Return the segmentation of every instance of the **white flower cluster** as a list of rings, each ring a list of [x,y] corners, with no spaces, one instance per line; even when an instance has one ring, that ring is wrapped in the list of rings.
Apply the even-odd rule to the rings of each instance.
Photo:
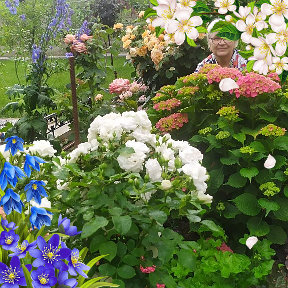
[[[39,154],[40,157],[51,157],[55,156],[56,151],[57,152],[50,143],[49,141],[45,140],[37,140],[33,142],[32,145],[25,149],[25,152],[29,154],[34,155]]]
[[[135,112],[131,111],[120,114],[112,113],[103,116],[99,116],[92,122],[88,131],[88,142],[80,144],[81,145],[68,155],[71,161],[75,162],[80,155],[89,153],[90,151],[97,150],[100,144],[109,149],[109,144],[112,140],[116,143],[125,140],[124,144],[127,149],[122,149],[117,159],[119,165],[123,170],[134,173],[143,172],[149,176],[151,182],[161,182],[162,190],[169,189],[171,183],[169,184],[170,179],[163,179],[163,173],[165,169],[169,172],[182,173],[192,179],[195,187],[190,188],[191,192],[198,196],[198,199],[206,203],[211,203],[213,197],[205,193],[207,188],[206,182],[208,179],[206,168],[201,165],[203,157],[202,153],[185,141],[174,141],[169,134],[162,136],[157,136],[151,133],[152,126],[146,112],[144,110]],[[160,164],[166,162],[166,167]]]
[[[288,39],[288,30],[287,26],[288,12],[288,0],[270,0],[270,3],[264,3],[258,8],[253,5],[239,7],[238,12],[234,0],[215,0],[214,4],[220,14],[226,15],[225,20],[233,24],[241,33],[241,40],[247,44],[247,50],[253,49],[253,56],[248,59],[255,60],[253,66],[253,70],[265,75],[270,71],[279,74],[288,69],[288,57],[286,55]],[[174,35],[175,43],[181,45],[185,40],[186,36],[191,39],[196,39],[199,35],[198,31],[195,27],[202,25],[202,18],[195,13],[190,17],[196,2],[191,0],[157,0],[158,5],[152,8],[157,11],[157,16],[152,22],[152,26],[159,26],[165,29],[168,34]]]

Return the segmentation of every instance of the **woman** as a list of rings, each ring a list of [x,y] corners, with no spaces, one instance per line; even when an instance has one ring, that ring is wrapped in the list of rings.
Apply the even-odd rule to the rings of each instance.
[[[238,41],[233,41],[224,39],[217,36],[217,32],[211,32],[212,29],[216,22],[220,21],[222,19],[214,19],[209,25],[207,29],[208,33],[207,35],[208,45],[209,48],[212,53],[200,63],[197,66],[195,71],[196,73],[206,64],[217,64],[223,67],[237,68],[237,69],[241,70],[245,69],[247,64],[247,60],[242,57],[235,48],[237,47]]]

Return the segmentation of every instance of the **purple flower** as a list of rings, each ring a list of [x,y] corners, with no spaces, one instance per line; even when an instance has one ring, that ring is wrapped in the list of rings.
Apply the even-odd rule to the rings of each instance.
[[[7,143],[5,147],[5,151],[7,151],[11,149],[11,153],[13,157],[17,152],[18,150],[20,151],[24,151],[23,146],[24,141],[23,139],[18,137],[19,136],[12,136],[6,139],[5,140],[6,144]]]
[[[89,271],[90,269],[90,267],[80,262],[79,250],[75,248],[74,248],[71,253],[71,254],[68,259],[68,270],[69,274],[73,276],[77,276],[77,273],[86,278],[89,277],[82,271]]]
[[[25,186],[24,190],[26,191],[26,197],[28,202],[30,202],[34,197],[35,202],[39,204],[40,206],[41,202],[41,196],[45,197],[49,197],[48,196],[43,186],[47,185],[42,181],[32,180]]]
[[[25,19],[26,21],[26,15],[25,14],[21,14],[19,17],[20,19],[24,21]]]
[[[59,246],[60,238],[58,234],[54,234],[47,243],[45,241],[43,237],[40,236],[36,239],[39,250],[37,249],[32,250],[29,252],[32,257],[36,258],[32,264],[34,267],[38,267],[43,265],[48,266],[52,265],[55,268],[61,271],[68,271],[68,267],[63,261],[59,261],[69,257],[71,253],[71,250],[67,248],[63,248],[59,249]]]
[[[9,254],[10,258],[12,256],[18,256],[20,258],[24,258],[28,252],[35,248],[36,246],[36,241],[35,241],[30,244],[29,243],[27,240],[24,240],[21,245],[19,245],[11,249],[10,250],[15,253]]]
[[[6,288],[17,288],[20,286],[27,286],[23,270],[22,270],[20,261],[18,257],[16,256],[15,256],[11,258],[10,265],[9,267],[5,265],[6,264],[0,262],[0,283],[3,284],[1,287]]]
[[[33,206],[31,209],[31,215],[29,219],[33,229],[35,227],[40,230],[43,225],[48,226],[52,225],[51,224],[51,220],[49,216],[49,214],[52,215],[52,213],[48,211],[43,208],[38,208]]]
[[[55,276],[55,272],[53,268],[54,267],[47,267],[41,266],[36,270],[31,272],[31,277],[33,281],[32,284],[34,288],[49,288],[57,283],[57,279]]]
[[[91,32],[91,31],[88,27],[88,21],[86,20],[84,20],[81,27],[80,28],[77,33],[78,38],[83,34],[89,35]]]
[[[60,286],[61,288],[62,284],[64,286],[68,286],[72,288],[75,288],[77,286],[78,282],[75,280],[77,279],[71,278],[69,280],[68,276],[68,272],[64,271],[60,271],[58,275],[58,283]]]
[[[4,165],[3,169],[0,175],[0,186],[3,191],[4,191],[8,184],[8,183],[15,187],[18,181],[18,178],[21,178],[20,179],[25,177],[25,175],[21,169],[19,167],[11,165],[9,162],[5,162]]]
[[[42,159],[36,156],[32,156],[28,154],[26,154],[26,156],[24,166],[24,171],[29,178],[31,175],[31,168],[32,168],[37,171],[40,171],[40,167],[39,163],[44,163],[46,162]]]
[[[19,235],[15,234],[16,233],[12,230],[10,231],[2,231],[0,237],[0,244],[4,250],[10,250],[16,247],[18,243],[19,239]]]
[[[74,56],[72,52],[67,52],[69,53],[65,53],[65,57],[68,58],[73,57]]]
[[[19,227],[14,225],[17,225],[13,222],[8,223],[8,220],[4,219],[1,219],[1,223],[2,227],[6,232],[7,230],[7,229],[11,230],[15,230]]]
[[[22,207],[24,207],[24,205],[20,198],[20,196],[11,189],[7,189],[7,190],[4,196],[1,198],[0,205],[1,207],[3,204],[4,212],[8,215],[14,210],[21,214],[22,212]]]
[[[6,0],[5,3],[6,6],[9,10],[12,15],[13,15],[17,14],[17,10],[16,6],[20,5],[19,4],[19,1],[18,0],[14,1],[13,5],[11,2],[11,1]]]
[[[66,217],[62,219],[62,215],[60,213],[58,220],[58,227],[60,232],[67,235],[72,236],[73,236],[77,235],[81,233],[81,231],[77,231],[77,227],[75,226],[70,226],[70,219],[69,219]]]
[[[42,51],[40,47],[39,46],[38,48],[36,44],[33,44],[32,49],[32,61],[33,63],[37,63],[40,58],[41,54]]]

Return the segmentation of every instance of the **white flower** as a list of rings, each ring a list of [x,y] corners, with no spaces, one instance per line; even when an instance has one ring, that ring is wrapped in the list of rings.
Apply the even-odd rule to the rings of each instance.
[[[212,203],[213,198],[214,197],[208,194],[206,194],[202,191],[198,191],[198,195],[197,196],[199,200],[206,204],[208,204]]]
[[[272,15],[269,19],[269,24],[272,26],[279,26],[283,24],[285,20],[285,18],[288,19],[288,1],[286,0],[270,0],[271,4],[265,3],[261,5],[261,12],[266,15]]]
[[[177,20],[171,20],[168,26],[167,27],[167,33],[175,33],[174,37],[176,45],[181,45],[185,40],[185,33],[189,39],[196,39],[199,35],[198,30],[194,27],[199,26],[203,23],[201,16],[194,16],[190,18],[191,13],[188,12],[190,11],[184,10],[180,10],[175,12],[175,18],[177,18]]]
[[[162,175],[162,169],[157,159],[148,159],[145,164],[146,171],[150,178],[152,182],[158,182],[162,180],[161,173]]]
[[[176,0],[163,0],[165,1],[158,0],[159,5],[153,8],[157,13],[158,18],[157,16],[152,22],[153,27],[160,26],[166,30],[167,30],[167,27],[172,19],[174,19],[174,14],[176,10]]]
[[[57,152],[50,143],[49,141],[43,140],[37,140],[32,143],[32,146],[31,146],[27,148],[27,152],[33,155],[38,154],[43,157],[47,157],[45,156],[51,157],[55,156],[56,151]]]
[[[236,16],[242,20],[245,20],[248,15],[249,15],[251,11],[251,7],[244,6],[240,6],[239,9],[239,11],[238,12],[234,11],[233,12]]]
[[[179,151],[179,157],[181,160],[183,164],[187,164],[196,161],[202,161],[203,159],[203,154],[196,148],[189,145],[187,148],[182,150],[181,148]]]
[[[266,59],[262,60],[258,60],[254,63],[253,67],[254,68],[252,69],[260,74],[267,75],[267,74],[269,70],[269,65]]]
[[[172,184],[170,180],[162,180],[160,187],[162,190],[167,190],[171,188],[172,186]]]
[[[143,143],[139,142],[137,142],[134,140],[130,140],[126,142],[125,146],[128,147],[135,149],[133,153],[130,153],[122,152],[117,158],[118,163],[120,167],[126,171],[135,172],[140,172],[143,168],[143,164],[148,152],[150,151],[148,147]]]
[[[0,145],[0,152],[4,158],[8,161],[10,156],[10,151],[9,150],[5,151],[5,149],[6,145]]]
[[[234,0],[217,0],[215,3],[215,7],[219,8],[218,11],[218,13],[222,14],[226,14],[229,11],[235,11],[236,9],[236,5],[234,5]]]
[[[77,148],[72,151],[72,152],[68,154],[68,158],[70,158],[71,159],[67,162],[73,163],[76,162],[76,161],[80,155],[85,155],[89,153],[91,149],[91,144],[89,142],[85,142],[80,144],[79,144]]]
[[[206,190],[207,187],[205,182],[209,177],[207,174],[206,168],[202,166],[199,162],[195,161],[184,165],[183,167],[177,170],[182,171],[183,171],[183,173],[189,176],[193,179],[195,185],[197,189],[202,190]],[[203,187],[205,189],[199,189],[200,187],[202,188]],[[198,185],[199,188],[197,188]]]
[[[246,242],[246,246],[250,249],[252,249],[253,246],[258,242],[258,238],[256,236],[252,236],[248,238],[247,238]]]
[[[56,182],[57,189],[60,190],[66,190],[68,188],[69,184],[69,182],[64,182],[64,180],[62,180],[58,179]]]
[[[151,145],[151,146],[155,146],[156,140],[156,136],[155,134],[151,134],[150,130],[144,129],[146,128],[138,127],[140,128],[136,128],[130,135],[137,141],[147,143]]]
[[[243,19],[236,22],[236,27],[239,31],[243,32],[245,32],[241,34],[241,40],[245,43],[249,44],[251,40],[253,32],[253,30],[255,27],[255,18],[253,15],[249,14],[246,19],[244,23]]]
[[[239,88],[238,84],[232,79],[230,78],[225,78],[221,80],[219,84],[219,89],[224,92],[226,92],[232,90],[236,88]]]
[[[226,15],[225,17],[225,21],[228,22],[233,23],[231,24],[235,25],[234,22],[234,20],[232,16],[230,15]]]
[[[274,69],[279,76],[283,71],[284,70],[288,71],[288,58],[286,57],[281,58],[281,59],[278,57],[273,57],[272,62],[273,60],[273,64],[269,66],[269,68],[272,72]]]
[[[276,162],[276,160],[273,156],[269,154],[265,162],[264,163],[264,167],[267,169],[271,169],[275,166]]]
[[[182,10],[186,10],[190,12],[190,15],[193,11],[193,9],[192,6],[193,8],[196,4],[196,1],[192,0],[178,0],[177,7],[177,8]]]
[[[276,42],[275,52],[277,56],[283,56],[285,53],[287,49],[288,37],[288,30],[286,26],[286,24],[285,24],[281,26],[273,26],[272,29],[277,33],[270,33],[266,36],[268,41],[272,44]]]

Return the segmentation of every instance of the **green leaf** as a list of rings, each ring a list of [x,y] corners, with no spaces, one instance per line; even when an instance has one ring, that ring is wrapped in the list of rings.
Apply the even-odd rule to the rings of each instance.
[[[206,28],[202,26],[199,26],[197,27],[196,28],[199,33],[207,33],[207,29]]]
[[[157,0],[149,0],[152,5],[154,6],[158,6],[158,4]]]
[[[255,150],[256,152],[260,152],[262,153],[266,152],[266,150],[264,146],[261,142],[257,141],[253,141],[249,146]]]
[[[83,226],[82,235],[81,233],[81,238],[86,238],[92,235],[99,229],[106,226],[109,222],[107,219],[101,216],[95,216],[95,218],[91,221],[87,223]]]
[[[208,6],[203,2],[199,1],[196,1],[196,4],[193,8],[194,12],[198,13],[203,12],[210,12],[210,10]]]
[[[151,8],[147,8],[144,13],[144,19],[146,19],[152,16],[157,15],[157,14],[156,10],[155,10]]]
[[[235,139],[241,143],[243,146],[246,139],[246,135],[243,133],[237,133],[239,134],[234,134],[233,137]]]
[[[193,250],[182,249],[178,252],[177,257],[178,255],[178,261],[182,267],[189,269],[190,272],[194,271],[196,267],[196,256],[191,254],[193,253],[195,253],[191,251]]]
[[[240,188],[245,186],[247,181],[247,179],[243,177],[237,172],[237,173],[232,174],[229,178],[227,183],[225,184],[235,188]]]
[[[106,282],[98,282],[98,278],[95,278],[91,279],[79,287],[82,288],[90,288],[107,287],[119,287],[119,285]],[[97,282],[99,283],[96,283]]]
[[[139,264],[139,258],[136,258],[134,255],[129,254],[125,255],[122,259],[123,263],[128,264],[132,266],[140,265]]]
[[[244,168],[240,169],[240,172],[241,176],[248,178],[251,183],[251,179],[256,176],[257,176],[259,172],[257,168],[255,167],[252,167],[248,168]]]
[[[153,210],[155,211],[151,211],[149,214],[150,217],[155,220],[161,224],[165,224],[163,223],[167,220],[167,216],[165,212],[158,210]]]
[[[100,255],[101,254],[110,254],[104,258],[108,259],[107,260],[111,262],[115,257],[117,252],[117,246],[114,242],[110,241],[103,243],[99,246]]]
[[[246,68],[248,72],[251,72],[253,69],[254,64],[256,60],[252,60],[248,62]]]
[[[33,288],[31,275],[29,271],[23,263],[22,266],[21,264],[23,270],[27,285],[27,288]]]
[[[288,221],[288,208],[287,210],[288,204],[288,199],[284,198],[277,198],[276,201],[280,207],[278,210],[273,212],[276,218],[283,221]]]
[[[211,230],[211,231],[219,233],[218,235],[220,235],[224,236],[224,232],[222,228],[219,225],[215,224],[215,222],[211,220],[202,220],[201,223],[202,224]],[[201,226],[199,230],[202,230],[203,229]],[[206,230],[204,229],[204,231],[208,231]]]
[[[190,46],[195,47],[197,47],[196,42],[195,44],[194,40],[190,39],[191,38],[186,37],[187,42]]]
[[[122,235],[125,235],[130,230],[132,223],[131,217],[127,215],[125,216],[112,216],[112,220],[116,230],[118,232]]]
[[[229,165],[239,164],[239,158],[234,156],[232,153],[229,157],[224,157],[220,158],[220,162],[224,165],[231,166]]]
[[[285,186],[284,189],[284,194],[288,199],[288,186]]]
[[[247,228],[248,228],[251,235],[258,236],[263,236],[267,235],[270,231],[269,225],[259,217],[252,217],[254,218],[250,218],[247,223]]]
[[[277,211],[280,207],[276,202],[269,200],[265,198],[262,198],[258,200],[259,205],[264,209],[266,210],[266,212],[265,216],[266,216],[270,213],[269,212],[273,211]]]
[[[225,38],[230,40],[235,41],[239,40],[241,35],[240,31],[231,23],[229,23],[226,25],[216,30],[219,31],[217,34],[218,37]]]
[[[248,51],[238,51],[241,56],[247,59],[248,58],[252,56],[253,56],[254,52],[254,50],[250,50]]]
[[[274,143],[274,148],[279,150],[283,150],[287,151],[288,149],[288,136],[280,136],[275,139],[273,145]]]
[[[210,179],[209,177],[209,188],[212,189],[216,190],[223,184],[224,178],[223,170],[221,169],[216,169],[209,172]]]
[[[258,203],[256,196],[253,195],[249,193],[244,193],[232,200],[235,204],[238,209],[244,214],[246,215],[253,216],[257,215],[260,211],[261,209]]]
[[[129,279],[133,278],[136,274],[134,269],[132,269],[134,268],[128,265],[123,265],[117,269],[117,273],[121,278],[125,279]]]
[[[106,263],[101,265],[100,264],[99,269],[100,275],[104,275],[115,278],[114,275],[116,272],[116,267],[109,263]]]
[[[100,244],[101,244],[107,241],[107,240],[104,236],[100,234],[101,235],[95,235],[95,238],[94,236],[90,243],[89,249],[91,253],[93,253],[97,251],[98,251]]]
[[[274,244],[284,245],[285,244],[287,239],[287,235],[283,228],[281,226],[271,225],[270,226],[270,232],[267,236],[267,239],[273,243]]]

